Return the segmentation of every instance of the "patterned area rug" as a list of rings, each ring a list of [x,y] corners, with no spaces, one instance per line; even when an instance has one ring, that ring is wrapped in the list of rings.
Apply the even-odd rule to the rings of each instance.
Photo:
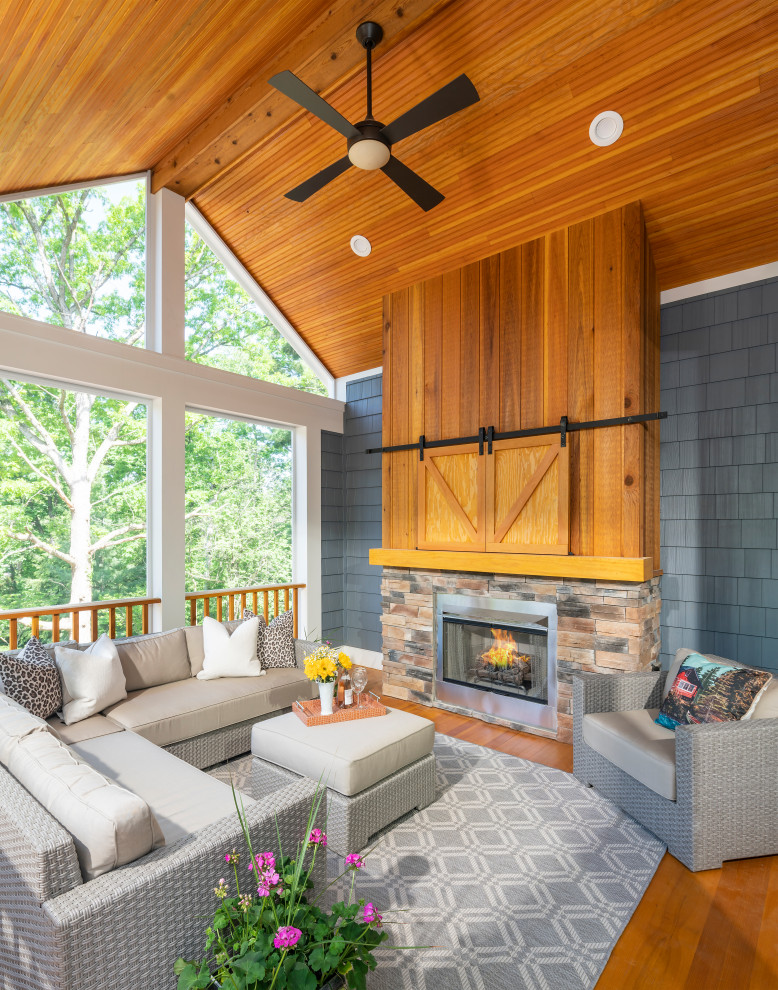
[[[369,980],[369,990],[585,990],[593,988],[615,944],[653,876],[666,848],[661,842],[570,774],[438,734],[435,746],[438,775],[438,798],[428,809],[408,815],[383,832],[358,878],[357,891],[383,913],[394,945],[426,945],[434,948],[413,951],[379,950],[379,967]],[[228,781],[230,768],[238,786],[248,790],[248,758],[211,772]],[[329,874],[337,877],[341,862],[330,852]],[[346,893],[334,889],[334,901]]]

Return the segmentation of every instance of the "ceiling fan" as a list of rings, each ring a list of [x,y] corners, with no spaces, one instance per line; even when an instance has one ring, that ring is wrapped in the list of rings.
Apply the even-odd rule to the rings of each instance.
[[[290,71],[286,70],[275,75],[268,81],[272,86],[326,123],[347,138],[347,155],[333,163],[287,193],[286,198],[302,203],[353,165],[366,170],[380,169],[424,211],[430,210],[444,199],[443,195],[391,153],[394,144],[477,102],[479,96],[473,84],[466,75],[462,74],[386,126],[372,116],[372,51],[384,36],[381,26],[374,22],[364,22],[357,28],[356,37],[366,50],[367,70],[367,109],[365,119],[354,125]]]

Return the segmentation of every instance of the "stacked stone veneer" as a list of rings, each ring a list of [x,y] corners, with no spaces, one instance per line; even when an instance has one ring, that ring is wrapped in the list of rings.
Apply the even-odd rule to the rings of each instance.
[[[572,673],[577,670],[617,673],[647,669],[659,658],[660,601],[659,578],[640,583],[511,576],[490,574],[459,573],[384,567],[382,583],[383,691],[385,695],[457,711],[466,711],[437,700],[435,686],[434,594],[439,593],[553,603],[557,605],[558,621],[557,657],[558,699],[558,725],[556,738],[567,743],[572,740]],[[488,714],[468,712],[483,720],[513,727],[518,724]],[[527,731],[548,735],[550,731],[526,726]]]

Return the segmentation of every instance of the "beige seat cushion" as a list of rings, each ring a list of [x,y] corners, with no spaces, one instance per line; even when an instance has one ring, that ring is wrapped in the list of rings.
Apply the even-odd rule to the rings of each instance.
[[[148,804],[161,828],[167,845],[194,833],[234,812],[235,806],[231,787],[193,767],[133,732],[121,732],[84,741],[73,745],[75,752],[101,774],[142,798]],[[254,803],[251,798],[242,795],[244,808]]]
[[[191,675],[195,676],[202,670],[204,661],[204,648],[203,629],[202,625],[184,626]],[[242,619],[228,620],[223,624],[231,634],[241,623]]]
[[[188,678],[191,673],[187,648],[187,641],[183,628],[114,641],[126,679],[126,689],[128,693],[137,690]]]
[[[42,732],[32,732],[17,740],[8,760],[8,770],[30,793],[72,836],[84,879],[88,880],[135,860],[165,843],[163,835],[147,803],[143,798],[108,779],[79,757],[46,729]]]
[[[158,686],[134,693],[104,712],[121,725],[136,732],[160,746],[164,746],[258,717],[273,711],[289,707],[300,697],[313,698],[313,686],[299,669],[269,670],[265,676],[253,678],[223,678],[205,681],[194,678]]]
[[[55,716],[50,717],[47,721],[48,726],[58,739],[67,745],[100,736],[124,731],[124,727],[99,713],[71,725],[65,725]]]
[[[663,797],[672,801],[676,800],[675,747],[675,732],[655,723],[659,709],[646,709],[633,711],[586,714],[583,720],[583,739],[590,747],[635,779]]]
[[[252,729],[252,755],[315,780],[321,777],[326,786],[348,796],[355,795],[430,753],[434,743],[434,724],[428,720],[404,711],[390,709],[386,716],[310,727],[305,726],[295,714],[291,713],[258,723]]]

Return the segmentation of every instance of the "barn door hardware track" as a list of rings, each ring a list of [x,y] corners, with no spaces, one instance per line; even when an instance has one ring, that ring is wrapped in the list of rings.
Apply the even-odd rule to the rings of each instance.
[[[394,445],[367,449],[366,454],[385,453],[417,450],[419,454],[419,459],[424,460],[424,450],[474,443],[479,443],[479,454],[483,455],[485,445],[488,455],[492,453],[493,443],[497,441],[545,435],[560,434],[560,446],[565,447],[568,433],[587,430],[645,423],[665,419],[668,415],[666,411],[655,412],[614,418],[579,422],[569,422],[566,416],[561,417],[559,425],[521,430],[502,432],[497,432],[492,425],[487,428],[481,427],[476,435],[434,441],[430,441],[422,434],[416,443]]]

